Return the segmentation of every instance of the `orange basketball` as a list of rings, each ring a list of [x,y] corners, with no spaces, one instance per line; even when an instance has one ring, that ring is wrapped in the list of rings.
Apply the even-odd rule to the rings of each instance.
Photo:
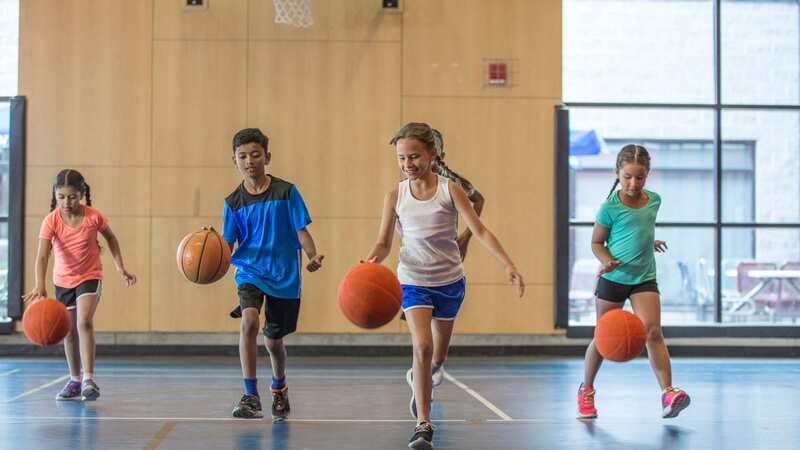
[[[23,329],[25,336],[33,343],[40,346],[47,346],[55,344],[59,342],[68,334],[72,327],[72,321],[71,316],[63,304],[53,299],[42,298],[35,301],[25,309],[22,321]]]
[[[597,349],[604,358],[614,361],[621,362],[629,361],[642,353],[646,340],[646,333],[642,321],[632,313],[619,309],[615,309],[604,314],[599,320],[595,329],[595,345]]]
[[[352,322],[359,327],[369,329],[381,327],[391,321],[400,309],[402,301],[402,292],[399,281],[391,270],[380,264],[374,263],[360,263],[349,270],[340,284],[338,291],[338,303],[344,315]]]
[[[177,248],[177,264],[180,271],[189,281],[200,284],[209,284],[221,279],[226,273],[229,267],[231,255],[229,246],[219,234],[212,228],[203,228],[184,237]]]

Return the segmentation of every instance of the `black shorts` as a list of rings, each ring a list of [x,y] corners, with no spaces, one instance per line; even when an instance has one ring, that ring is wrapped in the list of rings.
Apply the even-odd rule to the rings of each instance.
[[[100,280],[88,280],[81,283],[77,286],[73,288],[66,288],[55,286],[55,291],[56,299],[66,306],[67,309],[75,309],[77,306],[77,300],[84,295],[97,295],[99,299],[101,292],[101,286],[102,284]]]
[[[242,284],[237,287],[240,305],[243,312],[246,308],[256,308],[260,314],[262,304],[266,303],[265,310],[265,325],[263,331],[264,335],[271,339],[280,339],[296,330],[300,307],[300,299],[290,299],[273,297],[263,292],[257,287],[251,284]]]
[[[615,302],[623,302],[634,294],[644,292],[652,292],[659,293],[657,283],[655,279],[646,281],[639,284],[631,285],[627,285],[614,282],[607,280],[603,277],[599,277],[595,293],[595,296],[599,299]]]

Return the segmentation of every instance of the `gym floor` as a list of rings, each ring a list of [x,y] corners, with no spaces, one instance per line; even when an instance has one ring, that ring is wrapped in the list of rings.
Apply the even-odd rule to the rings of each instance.
[[[96,402],[56,401],[55,396],[67,380],[64,358],[5,358],[0,361],[0,387],[4,400],[0,409],[0,449],[16,450],[113,449],[230,449],[242,450],[339,449],[405,449],[415,424],[409,413],[410,387],[404,382],[409,358],[290,358],[288,373],[292,414],[287,422],[233,419],[230,412],[241,395],[241,376],[237,358],[164,357],[100,358],[95,377],[103,395]],[[577,420],[575,394],[582,375],[581,358],[450,358],[444,383],[435,390],[432,416],[436,429],[433,446],[437,449],[767,449],[797,449],[800,438],[797,409],[800,404],[800,361],[775,359],[673,359],[674,384],[688,391],[693,402],[677,419],[660,418],[660,392],[646,358],[623,364],[605,363],[596,382],[599,419]],[[259,369],[261,380],[269,380],[267,365],[262,357]],[[261,381],[262,396],[269,392],[265,381]]]

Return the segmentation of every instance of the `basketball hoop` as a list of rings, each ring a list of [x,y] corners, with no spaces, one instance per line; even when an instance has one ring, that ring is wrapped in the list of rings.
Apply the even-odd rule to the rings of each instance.
[[[295,27],[303,28],[310,27],[313,23],[311,0],[273,0],[275,11],[275,23],[279,24],[283,24]]]

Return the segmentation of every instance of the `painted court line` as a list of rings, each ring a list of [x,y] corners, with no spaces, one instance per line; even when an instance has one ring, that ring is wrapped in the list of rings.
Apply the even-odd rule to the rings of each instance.
[[[512,421],[512,418],[482,396],[477,392],[473,390],[463,383],[459,381],[447,372],[444,372],[444,377],[454,384],[460,388],[464,390],[473,397],[479,401],[503,420],[506,421]]]
[[[5,416],[0,418],[4,421],[16,420],[29,421],[55,421],[60,420],[65,421],[69,420],[88,421],[147,421],[180,422],[190,421],[195,422],[230,422],[255,423],[267,421],[272,422],[268,418],[263,420],[253,419],[244,419],[229,417],[99,417],[45,416]],[[415,419],[287,419],[282,422],[315,423],[415,423]],[[434,423],[466,423],[468,419],[445,419],[443,420],[433,420]]]
[[[53,385],[64,381],[68,379],[70,375],[65,375],[33,389],[27,391],[19,395],[12,398],[6,400],[6,403],[9,403],[47,388]]]
[[[0,372],[0,377],[10,375],[12,374],[20,371],[20,369],[14,369],[9,371],[1,373]]]
[[[157,448],[163,440],[174,428],[176,424],[174,421],[171,421],[164,424],[164,425],[143,449],[144,450],[153,450]]]

